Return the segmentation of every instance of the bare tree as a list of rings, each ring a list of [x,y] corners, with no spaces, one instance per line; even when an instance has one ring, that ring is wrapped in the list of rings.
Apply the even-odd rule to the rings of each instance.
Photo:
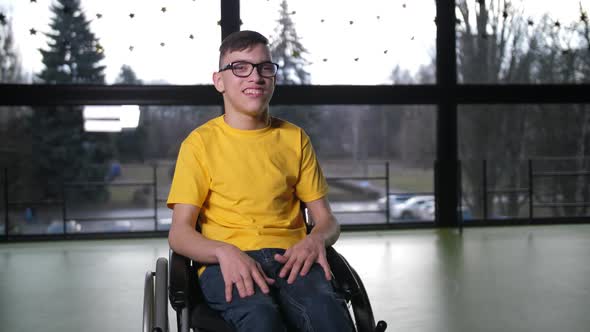
[[[587,16],[581,8],[580,22],[569,26],[545,16],[538,23],[524,16],[524,11],[513,2],[505,0],[458,1],[459,23],[457,27],[458,57],[458,77],[460,82],[493,84],[512,83],[576,83],[588,80],[588,42]],[[460,109],[459,125],[461,158],[471,160],[490,159],[487,177],[491,188],[517,188],[529,185],[522,164],[524,160],[533,156],[587,156],[586,143],[588,139],[588,109],[578,105],[561,106],[558,112],[545,105],[512,106],[508,109],[504,106],[483,106],[471,107],[467,105]],[[474,191],[480,186],[481,176],[479,163],[463,163],[467,186]],[[502,212],[516,217],[523,202],[517,195],[508,196]],[[574,199],[575,187],[563,181],[550,186],[552,190],[568,199]],[[480,210],[480,199],[474,199],[470,202],[476,211]],[[560,128],[568,128],[567,132],[555,130],[557,123]],[[585,46],[581,47],[581,40],[586,40]]]

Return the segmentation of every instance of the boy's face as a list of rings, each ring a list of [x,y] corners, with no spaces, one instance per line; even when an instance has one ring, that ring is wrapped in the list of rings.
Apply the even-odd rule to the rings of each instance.
[[[214,85],[219,92],[223,94],[226,112],[236,112],[251,116],[257,116],[266,111],[274,91],[275,81],[275,77],[269,78],[259,75],[258,68],[254,68],[251,74],[247,77],[239,77],[233,74],[231,69],[220,72],[214,72],[213,77]],[[266,45],[261,44],[257,44],[245,50],[231,52],[224,55],[221,62],[221,67],[237,61],[245,61],[255,64],[271,61],[271,57],[269,49]]]

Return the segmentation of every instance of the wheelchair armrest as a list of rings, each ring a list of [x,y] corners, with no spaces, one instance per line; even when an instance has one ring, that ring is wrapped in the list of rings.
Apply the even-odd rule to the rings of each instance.
[[[170,250],[169,257],[169,297],[171,305],[176,311],[182,310],[183,308],[188,307],[191,293],[191,283],[195,276],[191,278],[192,270],[190,265],[190,261],[188,258],[176,253],[172,250]]]
[[[200,329],[222,332],[229,332],[233,330],[219,315],[208,306],[199,287],[196,266],[192,265],[190,259],[170,250],[169,279],[169,296],[171,305],[175,311],[179,312],[186,308],[187,317],[184,318],[190,321],[190,326],[196,328],[198,332]]]

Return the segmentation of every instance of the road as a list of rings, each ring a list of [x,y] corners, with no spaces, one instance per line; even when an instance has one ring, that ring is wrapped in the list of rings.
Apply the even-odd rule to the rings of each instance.
[[[157,210],[146,208],[102,209],[91,211],[87,209],[74,211],[70,210],[66,211],[66,227],[68,233],[126,232],[153,231],[156,226],[158,230],[168,230],[171,220],[171,210],[165,207],[159,207]],[[63,233],[63,214],[58,206],[39,212],[33,220],[26,220],[26,214],[21,211],[10,211],[9,215],[11,232],[19,234],[58,234]],[[372,201],[360,201],[358,202],[332,202],[331,206],[339,223],[344,225],[386,223],[385,212],[380,210],[376,202]],[[0,226],[0,234],[4,233],[4,222]],[[157,212],[157,225],[154,216]]]

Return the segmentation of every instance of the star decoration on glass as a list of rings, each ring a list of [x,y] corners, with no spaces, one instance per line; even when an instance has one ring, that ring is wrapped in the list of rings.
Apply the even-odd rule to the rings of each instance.
[[[189,37],[190,39],[194,39],[194,35],[192,34],[190,34]]]
[[[355,22],[351,20],[349,22],[350,26],[351,25]]]
[[[99,13],[96,14],[97,19],[103,18],[102,17],[103,15]]]
[[[388,50],[384,50],[383,53],[386,54],[388,53]]]
[[[164,47],[166,45],[165,42],[161,42],[160,45],[162,47]]]
[[[413,36],[412,35],[411,40],[414,40],[416,38]]]
[[[162,7],[161,10],[164,14],[167,10],[166,7]]]
[[[406,8],[407,5],[404,3],[402,5],[403,8]]]
[[[356,62],[360,61],[359,60],[358,56],[357,58],[354,58],[355,63]]]
[[[555,27],[560,28],[561,25],[559,21],[556,21],[554,25]]]
[[[529,19],[527,22],[529,26],[533,26],[534,23],[533,20]]]
[[[325,19],[321,19],[321,21],[319,22],[324,23],[325,21]]]
[[[296,11],[292,11],[291,14],[291,15],[295,15],[296,13]]]
[[[134,50],[134,46],[132,45],[130,46],[129,47],[129,51],[133,51]]]
[[[323,58],[322,60],[323,62],[327,62],[329,60],[327,58]]]
[[[505,20],[508,16],[508,12],[507,11],[503,11],[503,17]]]
[[[31,35],[36,35],[37,31],[35,30],[37,29],[31,28],[29,31]]]
[[[6,18],[4,14],[2,13],[0,13],[0,24],[2,25],[6,25]]]
[[[376,16],[377,20],[380,20],[380,16],[378,16],[380,15]]]
[[[298,51],[293,51],[292,54],[293,57],[298,58],[300,57],[300,52]]]
[[[129,16],[130,18],[134,18],[135,16],[135,14],[134,13],[130,13]]]

